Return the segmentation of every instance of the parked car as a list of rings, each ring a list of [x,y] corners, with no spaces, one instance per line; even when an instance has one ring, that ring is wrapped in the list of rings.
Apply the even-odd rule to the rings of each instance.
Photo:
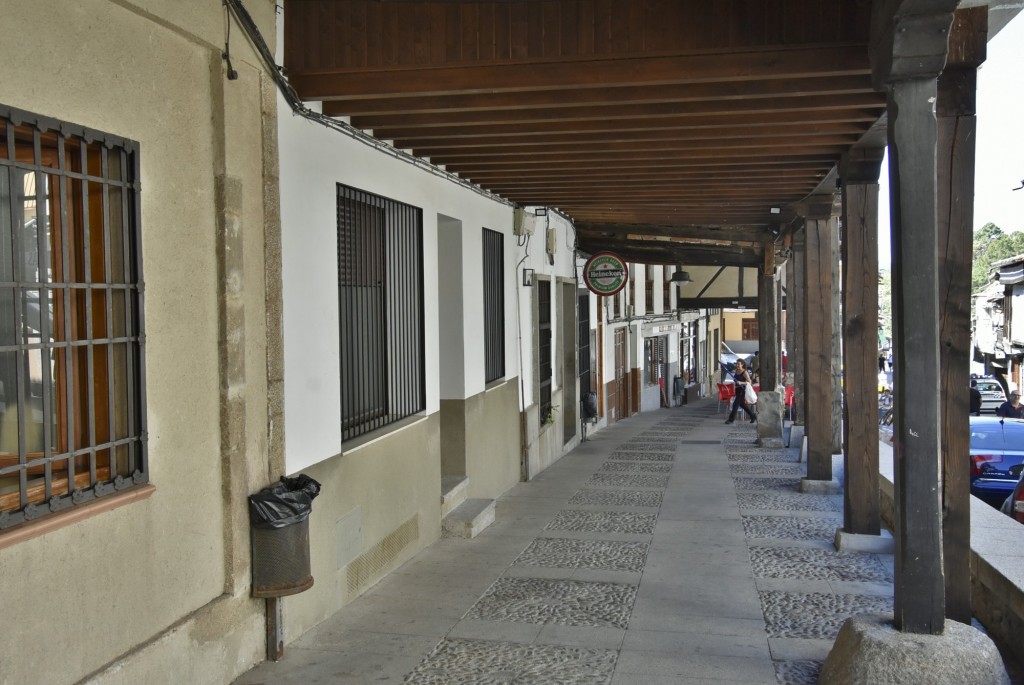
[[[1005,501],[1001,509],[1002,512],[1009,515],[1019,522],[1024,523],[1024,477],[1017,484],[1011,495]]]
[[[1003,419],[991,416],[970,416],[970,492],[998,509],[1011,494],[1021,477],[1024,466],[1024,419]]]
[[[1001,385],[995,379],[976,379],[977,388],[982,396],[981,410],[984,411],[994,411],[1007,399]]]

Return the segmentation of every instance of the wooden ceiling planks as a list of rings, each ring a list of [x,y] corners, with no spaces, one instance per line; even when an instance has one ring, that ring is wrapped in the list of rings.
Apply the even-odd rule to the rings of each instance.
[[[759,249],[740,246],[752,231],[758,235],[795,216],[791,207],[816,189],[884,113],[885,97],[873,90],[867,49],[871,1],[857,0],[823,3],[816,0],[635,0],[534,0],[478,2],[455,0],[290,0],[285,6],[285,67],[290,80],[303,100],[322,100],[325,115],[345,117],[353,124],[517,203],[557,207],[577,222],[581,247],[590,252],[613,244],[626,258],[664,263],[753,264]],[[738,249],[707,248],[707,227],[715,227],[714,240],[736,241]]]

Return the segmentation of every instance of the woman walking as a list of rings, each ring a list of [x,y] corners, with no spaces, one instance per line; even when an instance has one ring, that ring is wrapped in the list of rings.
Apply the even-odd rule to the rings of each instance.
[[[751,378],[746,368],[746,363],[742,360],[737,360],[733,375],[735,391],[735,395],[729,418],[724,422],[727,424],[733,424],[739,408],[743,409],[749,417],[750,423],[756,423],[757,416],[752,407],[748,406],[745,399],[747,385],[752,382]]]

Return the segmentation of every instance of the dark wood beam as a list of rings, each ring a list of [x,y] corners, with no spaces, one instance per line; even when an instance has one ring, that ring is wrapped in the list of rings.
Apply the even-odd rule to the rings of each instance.
[[[380,127],[372,129],[375,137],[386,140],[400,140],[406,138],[458,139],[464,136],[536,136],[539,141],[548,136],[569,133],[613,133],[617,131],[656,130],[697,130],[727,127],[745,127],[751,129],[798,123],[816,124],[861,123],[866,130],[884,111],[882,107],[871,106],[847,110],[812,110],[785,112],[718,114],[699,117],[671,116],[649,119],[640,118],[609,121],[602,119],[594,120],[530,122],[511,122],[502,124],[448,125],[429,127]]]
[[[787,49],[726,51],[707,54],[600,59],[550,60],[437,68],[433,66],[323,70],[318,72],[293,72],[290,76],[292,85],[304,100],[320,100],[328,98],[365,98],[399,94],[424,95],[551,90],[565,91],[597,86],[662,85],[717,82],[745,82],[784,78],[861,76],[866,73],[862,44],[797,47]]]
[[[437,153],[430,157],[432,162],[453,168],[464,166],[475,168],[499,167],[504,168],[517,164],[538,166],[556,163],[585,163],[602,162],[617,163],[621,161],[663,162],[716,159],[751,161],[767,158],[773,161],[794,158],[805,159],[809,157],[837,160],[849,146],[803,145],[794,145],[782,148],[772,148],[760,147],[740,150],[726,147],[720,149],[679,147],[652,149],[611,150],[607,149],[579,150],[541,155],[522,153],[501,153],[490,155],[470,155]]]
[[[749,158],[742,156],[733,157],[723,156],[719,158],[707,157],[673,159],[625,160],[618,167],[624,169],[642,169],[654,167],[669,169],[719,167],[748,167],[752,162]],[[549,170],[575,171],[581,167],[580,163],[570,162],[558,162],[542,160],[524,160],[507,163],[494,168],[479,162],[466,162],[458,164],[447,165],[448,169],[464,175],[471,176],[489,171],[505,175],[512,171],[524,172],[536,169]],[[766,157],[753,162],[768,168],[791,166],[809,166],[832,165],[838,162],[838,154],[832,153]]]
[[[950,35],[948,64],[937,80],[937,160],[939,281],[942,285],[939,306],[942,432],[942,510],[943,572],[945,587],[946,617],[970,625],[972,616],[970,558],[970,477],[962,462],[969,449],[969,407],[967,394],[971,328],[971,289],[975,162],[977,69],[986,57],[988,12],[986,7],[957,10]]]
[[[806,324],[804,354],[807,381],[806,386],[805,424],[808,443],[807,480],[832,480],[832,385],[831,381],[832,341],[832,304],[831,233],[835,228],[830,218],[808,218],[804,227],[805,248],[804,257],[804,320]]]
[[[733,308],[758,309],[758,298],[754,296],[747,296],[745,297],[711,297],[677,298],[677,307],[680,309],[714,309]]]
[[[875,92],[868,74],[841,77],[774,79],[749,82],[715,82],[645,86],[595,87],[575,90],[570,98],[574,105],[649,104],[672,102],[729,101],[756,99],[765,97],[780,98],[810,96],[831,96]],[[566,105],[566,94],[560,90],[544,90],[532,92],[504,92],[422,96],[408,95],[355,99],[325,99],[322,112],[330,116],[350,116],[386,114],[398,111],[410,114],[422,114],[459,111],[521,111],[530,109]]]
[[[844,491],[844,532],[861,535],[879,535],[881,531],[881,515],[879,497],[879,448],[877,412],[878,236],[878,178],[884,148],[851,152],[843,157],[839,171],[842,180],[842,209],[843,213],[842,270],[844,381],[844,404],[843,429],[845,486]]]
[[[767,227],[751,226],[745,227],[741,226],[726,228],[716,227],[686,226],[647,224],[607,223],[575,222],[577,234],[581,236],[608,234],[656,236],[695,240],[719,241],[732,242],[738,241],[749,242],[762,242],[773,239],[773,235]]]
[[[581,165],[569,178],[588,179],[606,179],[611,178],[646,179],[728,178],[732,177],[755,178],[763,176],[796,177],[814,177],[819,173],[823,178],[834,165],[833,160],[782,160],[760,159],[755,162],[736,162],[712,166],[705,164],[688,165],[677,168],[660,168],[656,171],[643,168],[632,168],[626,171]],[[462,173],[463,177],[485,183],[499,180],[513,182],[527,180],[520,174],[510,173],[497,169],[484,169],[471,173]],[[536,180],[561,180],[567,177],[565,173],[544,168],[531,172],[529,179]]]
[[[707,127],[699,129],[669,129],[608,130],[597,132],[569,132],[545,134],[539,142],[532,134],[495,136],[475,135],[470,131],[465,131],[456,138],[422,137],[412,134],[394,139],[394,146],[405,149],[414,149],[425,155],[436,149],[491,149],[529,147],[544,149],[550,146],[562,145],[567,148],[578,146],[585,148],[597,144],[624,144],[648,142],[655,144],[666,141],[719,141],[726,145],[731,139],[762,140],[792,139],[797,140],[813,137],[863,137],[867,124],[840,122],[816,123],[789,123],[764,126]]]
[[[445,146],[437,143],[423,148],[412,148],[416,154],[437,159],[452,157],[465,158],[513,158],[526,155],[546,158],[559,157],[569,154],[594,152],[593,147],[599,145],[601,152],[683,151],[710,150],[733,150],[751,152],[771,150],[776,152],[794,149],[839,147],[845,150],[858,141],[858,135],[823,135],[819,136],[804,136],[794,139],[775,136],[720,139],[700,136],[687,139],[661,139],[614,142],[596,138],[584,143],[535,143],[515,145],[481,146]]]
[[[615,252],[630,262],[650,264],[683,264],[695,266],[753,266],[759,264],[763,259],[758,250],[751,248],[732,248],[691,245],[661,241],[645,241],[590,237],[579,241],[579,249],[591,254],[604,250]]]
[[[497,110],[449,111],[426,113],[408,113],[400,109],[384,114],[351,116],[351,123],[358,128],[379,130],[398,129],[412,130],[439,127],[519,124],[520,125],[589,121],[613,122],[624,119],[644,121],[668,118],[699,118],[720,115],[759,115],[780,113],[842,111],[860,108],[875,108],[880,113],[884,108],[884,96],[873,92],[865,93],[726,101],[619,103],[599,106],[592,104],[577,105],[570,96],[565,97],[562,105],[524,110]]]

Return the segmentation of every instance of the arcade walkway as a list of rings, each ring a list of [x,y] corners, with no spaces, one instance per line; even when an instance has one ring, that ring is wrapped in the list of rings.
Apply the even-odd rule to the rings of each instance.
[[[288,646],[282,662],[262,664],[236,681],[237,685],[408,683],[446,685],[473,683],[660,685],[813,683],[842,622],[853,613],[891,609],[892,556],[835,552],[831,538],[841,522],[841,496],[800,495],[795,488],[804,471],[796,449],[756,448],[754,427],[746,423],[725,426],[714,399],[697,403],[637,416],[602,430],[533,481],[515,486],[498,501],[496,522],[473,540],[444,539],[420,554],[333,617]]]

